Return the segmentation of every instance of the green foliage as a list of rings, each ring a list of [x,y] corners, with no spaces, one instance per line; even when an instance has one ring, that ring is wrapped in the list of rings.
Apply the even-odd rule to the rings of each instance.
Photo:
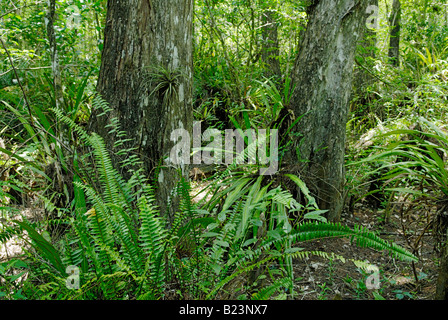
[[[220,175],[223,180],[219,187],[211,183],[212,199],[205,204],[193,203],[189,182],[181,180],[177,191],[181,197],[181,205],[170,226],[156,208],[153,190],[140,170],[133,171],[130,179],[125,181],[113,165],[103,139],[94,133],[89,134],[59,110],[54,109],[56,116],[78,134],[84,145],[91,150],[90,163],[84,156],[79,156],[78,173],[74,181],[75,189],[74,209],[69,220],[70,229],[58,246],[52,244],[28,223],[16,221],[17,225],[26,230],[35,251],[30,253],[30,273],[44,282],[26,293],[37,292],[42,298],[85,299],[161,299],[166,297],[169,288],[175,283],[178,289],[178,295],[184,298],[215,299],[232,288],[233,282],[240,278],[246,279],[252,273],[277,260],[284,271],[284,276],[273,280],[272,285],[263,289],[254,288],[253,298],[270,298],[285,287],[291,295],[294,276],[292,265],[293,259],[302,259],[311,255],[317,255],[328,259],[343,258],[330,253],[301,251],[294,243],[332,237],[349,237],[356,245],[387,251],[395,257],[407,261],[415,261],[414,256],[396,245],[383,240],[360,226],[353,229],[341,225],[327,223],[305,185],[296,175],[287,176],[305,193],[306,204],[299,204],[291,194],[280,186],[275,187],[263,176],[254,177],[244,170],[239,178],[235,177],[236,163]],[[70,290],[65,287],[65,268],[70,265],[78,266],[81,273],[81,287],[77,290]],[[128,168],[138,167],[139,159],[132,156],[122,164]],[[254,143],[248,146],[248,151],[239,156],[244,158],[253,154]],[[97,98],[95,107],[109,109],[103,100]],[[119,127],[112,126],[110,132],[120,134]],[[92,167],[97,172],[92,176]],[[295,222],[290,219],[295,214]]]
[[[275,293],[283,290],[292,286],[291,279],[289,278],[280,278],[276,280],[275,280],[272,284],[262,289],[257,292],[252,296],[252,300],[267,300],[271,298]]]
[[[317,254],[330,259],[328,254],[316,252],[302,252],[292,244],[299,242],[309,241],[331,237],[348,237],[359,246],[372,248],[387,251],[395,257],[407,261],[416,261],[416,257],[407,251],[380,238],[366,229],[358,226],[353,229],[337,224],[328,223],[321,214],[325,212],[317,207],[316,202],[301,179],[294,175],[285,175],[298,186],[306,199],[306,203],[302,204],[296,201],[289,192],[280,186],[274,187],[267,177],[253,175],[253,169],[254,165],[236,166],[236,162],[252,156],[255,142],[248,146],[247,151],[223,172],[214,177],[211,181],[219,181],[219,185],[212,183],[208,187],[211,197],[203,204],[203,208],[214,213],[216,220],[208,225],[204,237],[209,238],[211,246],[211,258],[216,259],[209,262],[213,271],[221,280],[218,285],[207,297],[211,298],[218,292],[219,288],[224,287],[242,274],[258,269],[261,264],[265,265],[276,259],[285,270],[288,279],[294,279],[292,260],[299,258],[304,258],[311,254]],[[236,270],[229,275],[230,270]]]
[[[382,135],[385,137],[394,137],[395,139],[380,151],[367,158],[362,160],[362,162],[372,162],[383,161],[382,167],[387,168],[389,172],[382,178],[390,184],[398,182],[399,186],[389,188],[389,190],[400,192],[409,192],[415,194],[438,198],[448,197],[448,175],[442,155],[448,151],[448,143],[447,134],[433,123],[420,116],[419,123],[422,128],[421,130],[402,129],[398,130],[392,130]],[[426,183],[423,189],[422,182]]]
[[[168,70],[161,66],[159,67],[151,68],[147,75],[147,86],[151,89],[150,96],[157,94],[162,100],[165,106],[169,106],[173,100],[178,98],[179,79],[183,74],[178,70]]]
[[[226,115],[235,116],[244,110],[250,110],[254,116],[251,121],[258,124],[272,122],[280,109],[276,101],[268,101],[277,93],[273,93],[271,88],[267,88],[265,84],[278,86],[280,93],[284,95],[283,88],[289,90],[288,77],[293,65],[296,53],[296,42],[305,21],[305,8],[302,3],[271,1],[250,2],[246,1],[205,1],[201,0],[195,2],[195,49],[194,53],[195,69],[195,106],[197,110],[203,110],[205,105],[213,104],[213,114],[217,119],[215,124],[228,121]],[[262,18],[266,10],[270,10],[276,17],[280,44],[279,55],[274,57],[279,61],[281,70],[284,71],[284,79],[262,81],[266,67],[260,56],[265,42],[263,38],[263,29],[266,25]]]
[[[250,120],[250,127],[257,128],[269,128],[276,129],[280,127],[282,122],[287,117],[288,113],[282,112],[285,107],[289,105],[289,103],[293,89],[291,86],[291,79],[288,77],[285,82],[281,91],[277,88],[277,84],[270,79],[266,79],[263,81],[255,81],[252,87],[247,90],[245,98],[245,103],[230,109],[229,116],[238,119],[242,116],[238,116],[239,113],[247,113],[248,117]]]
[[[140,169],[142,161],[133,155],[122,162],[122,169],[131,171],[131,179],[125,180],[113,165],[104,140],[94,133],[89,135],[84,128],[92,107],[101,109],[99,116],[109,117],[110,107],[94,93],[103,40],[102,34],[106,1],[58,1],[55,25],[64,101],[57,110],[45,21],[47,7],[44,2],[23,1],[24,8],[15,8],[10,0],[0,3],[0,32],[13,62],[12,67],[4,49],[0,47],[0,134],[6,145],[0,147],[0,173],[12,174],[0,182],[0,211],[7,218],[19,211],[12,204],[12,192],[36,195],[47,212],[57,215],[44,223],[18,222],[13,226],[2,225],[0,239],[2,243],[26,231],[22,236],[29,244],[26,264],[2,264],[0,275],[7,287],[0,294],[9,299],[33,298],[42,299],[211,299],[232,296],[236,283],[243,281],[246,285],[241,296],[256,299],[293,298],[294,260],[316,255],[331,261],[345,258],[326,252],[300,250],[296,244],[331,237],[346,237],[359,246],[383,250],[404,261],[415,261],[415,256],[364,228],[328,223],[305,184],[298,175],[259,176],[259,166],[247,162],[256,159],[256,150],[265,140],[252,144],[230,165],[212,178],[202,201],[195,202],[189,182],[182,179],[176,190],[181,197],[181,204],[171,223],[158,211],[152,186]],[[360,200],[369,195],[362,187],[377,169],[389,170],[383,180],[388,183],[390,195],[400,192],[410,192],[439,199],[448,195],[445,164],[440,152],[447,152],[447,134],[428,121],[422,121],[425,130],[407,130],[415,115],[424,114],[430,119],[443,119],[446,113],[448,44],[447,30],[443,11],[438,4],[427,1],[413,2],[403,1],[401,68],[392,68],[387,62],[387,6],[381,2],[381,16],[375,55],[361,61],[374,79],[360,96],[353,99],[352,118],[347,127],[351,139],[347,158],[350,162],[347,192]],[[207,127],[246,129],[255,128],[281,129],[279,163],[290,146],[290,136],[302,115],[292,116],[288,109],[293,86],[290,75],[297,54],[300,33],[306,22],[306,3],[289,1],[258,1],[196,0],[195,4],[194,89],[194,112],[196,119],[206,122]],[[265,78],[266,64],[262,59],[264,23],[262,17],[267,9],[275,16],[280,48],[278,57],[283,78]],[[177,88],[183,73],[159,67],[150,69],[143,87],[169,105],[177,96]],[[379,153],[366,148],[352,148],[359,136],[371,128],[378,131],[394,129],[384,135],[378,134],[368,142],[385,148]],[[122,148],[127,137],[119,127],[119,120],[115,117],[108,128],[121,155],[134,151]],[[79,266],[81,273],[81,289],[69,290],[65,285],[67,265]],[[264,288],[254,284],[272,264],[280,265],[279,271]],[[55,238],[43,229],[57,225],[67,226],[65,234]],[[68,180],[48,176],[45,169],[52,165],[67,176]],[[30,280],[17,284],[12,273],[26,270]],[[293,183],[304,197],[299,202],[287,189]],[[401,135],[411,136],[408,140],[398,140]],[[323,298],[329,287],[321,287]],[[365,290],[359,282],[359,293]]]
[[[42,258],[48,261],[48,264],[52,267],[54,271],[58,272],[62,276],[66,275],[64,267],[59,253],[50,242],[46,239],[40,234],[31,226],[25,222],[13,220],[16,224],[20,226],[28,235],[31,239],[33,247],[38,251]]]
[[[0,300],[22,300],[27,299],[23,294],[23,288],[21,288],[21,283],[23,283],[22,277],[26,274],[26,270],[29,266],[24,261],[16,259],[11,260],[6,262],[0,263]]]

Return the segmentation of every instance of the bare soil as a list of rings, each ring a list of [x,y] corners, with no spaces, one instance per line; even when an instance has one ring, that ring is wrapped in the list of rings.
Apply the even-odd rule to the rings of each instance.
[[[345,213],[342,218],[342,223],[350,226],[361,225],[367,227],[372,231],[377,231],[381,238],[395,243],[412,252],[409,243],[414,244],[416,238],[422,235],[415,254],[420,259],[414,266],[410,263],[397,260],[383,252],[379,252],[369,248],[362,248],[350,243],[350,239],[340,238],[335,238],[298,244],[306,250],[320,250],[328,253],[332,252],[345,258],[345,264],[339,260],[330,261],[327,259],[311,255],[308,259],[295,261],[295,277],[302,278],[295,284],[298,295],[297,299],[310,300],[308,299],[367,300],[382,298],[389,300],[414,299],[419,300],[432,300],[435,293],[435,287],[437,276],[437,268],[432,235],[424,230],[424,225],[415,228],[416,224],[407,224],[397,215],[392,215],[389,223],[385,224],[380,221],[381,213],[372,211],[364,207],[360,207],[351,214]],[[374,274],[360,270],[350,259],[365,261],[379,268],[379,289],[367,289],[366,284],[367,278]],[[407,236],[403,236],[405,231]]]

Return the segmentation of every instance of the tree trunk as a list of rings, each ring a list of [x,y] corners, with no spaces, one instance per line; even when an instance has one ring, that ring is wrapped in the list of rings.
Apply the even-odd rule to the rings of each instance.
[[[372,16],[371,21],[368,21],[369,24],[362,24],[362,37],[358,44],[356,57],[357,65],[354,72],[354,78],[353,82],[354,88],[354,95],[359,96],[364,96],[366,87],[372,84],[376,80],[369,71],[371,67],[369,64],[370,59],[375,57],[375,50],[377,38],[376,35],[376,31],[373,27],[373,25],[379,23],[373,19],[378,19],[378,0],[372,0],[364,6],[363,12],[366,12]]]
[[[50,57],[52,69],[53,77],[53,81],[55,105],[56,108],[59,108],[63,106],[63,96],[62,79],[60,71],[59,61],[57,48],[56,37],[54,28],[54,24],[56,15],[56,0],[48,0],[47,4],[48,6],[47,16],[45,20],[50,49]]]
[[[121,127],[127,134],[126,138],[131,140],[124,144],[124,148],[133,148],[144,159],[144,168],[148,175],[157,182],[157,197],[161,212],[166,213],[171,217],[177,206],[177,198],[174,190],[179,180],[178,170],[187,178],[188,171],[185,165],[175,165],[168,163],[166,159],[175,143],[170,137],[173,130],[180,128],[192,132],[192,82],[193,64],[192,60],[193,0],[131,0],[127,1],[109,0],[108,5],[101,65],[97,89],[98,93],[109,103],[113,111],[112,115],[118,118]],[[114,138],[107,135],[106,120],[94,111],[91,118],[90,128],[105,138],[112,149]],[[113,160],[117,164],[121,159],[115,156]],[[156,170],[160,163],[162,168]]]
[[[438,300],[448,300],[448,248],[446,245],[445,247],[445,251],[442,256],[441,254],[439,269],[438,267],[438,275],[436,287],[436,292],[435,299]]]
[[[399,66],[399,53],[400,39],[401,17],[401,5],[400,0],[394,0],[393,2],[392,11],[389,20],[390,30],[389,53],[388,53],[391,63],[395,66]]]
[[[448,200],[440,202],[438,207],[437,213],[433,222],[433,230],[435,246],[435,250],[438,254],[439,259],[440,263],[438,269],[438,277],[436,285],[436,289],[435,300],[448,300],[448,247],[447,243],[448,235]]]
[[[294,129],[302,135],[302,139],[296,139],[294,147],[292,152],[298,151],[299,157],[299,172],[315,196],[321,209],[328,210],[327,216],[330,221],[339,221],[343,205],[343,191],[345,179],[344,161],[348,104],[352,87],[352,78],[356,45],[361,33],[361,24],[365,22],[363,11],[366,0],[357,1],[351,0],[314,1],[309,10],[309,21],[302,41],[292,77],[295,88],[291,100],[291,105],[296,118],[306,113]]]
[[[274,11],[268,9],[263,12],[262,17],[262,54],[261,56],[266,70],[265,75],[267,78],[274,77],[274,80],[277,81],[281,80],[281,72],[279,60],[279,51],[278,30],[277,23],[276,23]]]

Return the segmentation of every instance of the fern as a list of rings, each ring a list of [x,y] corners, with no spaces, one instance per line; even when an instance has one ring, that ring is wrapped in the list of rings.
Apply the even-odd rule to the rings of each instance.
[[[20,234],[21,232],[22,231],[18,228],[16,228],[8,226],[3,226],[3,230],[0,233],[0,243],[4,243],[6,242],[15,236]]]
[[[282,288],[287,288],[292,286],[293,284],[290,278],[286,277],[275,280],[271,285],[270,285],[262,289],[256,293],[250,298],[253,300],[267,300],[271,297],[278,291]]]
[[[140,238],[141,247],[143,251],[147,256],[144,269],[142,280],[140,287],[144,286],[147,281],[149,283],[149,287],[153,288],[151,291],[151,296],[159,296],[163,292],[161,292],[165,279],[163,271],[164,269],[164,247],[166,243],[166,239],[167,235],[161,219],[157,216],[157,212],[153,204],[154,198],[151,188],[147,186],[146,194],[139,199],[138,204],[140,211],[141,221],[142,221],[139,234]],[[146,277],[149,273],[149,279]],[[145,295],[149,295],[147,291]]]
[[[162,101],[165,107],[170,105],[174,100],[178,98],[178,89],[180,82],[180,78],[182,77],[182,73],[178,69],[174,70],[170,70],[166,69],[162,66],[158,67],[154,67],[146,74],[147,82],[144,86],[152,88],[150,95],[151,96],[156,94],[162,98]]]
[[[264,176],[252,176],[253,170],[235,172],[242,160],[254,157],[258,146],[263,140],[250,145],[211,185],[212,199],[204,205],[192,203],[190,183],[182,178],[174,192],[180,195],[180,205],[170,225],[156,208],[154,191],[141,169],[137,169],[141,163],[140,158],[132,156],[120,163],[132,174],[126,182],[113,164],[103,138],[94,133],[89,134],[58,110],[53,110],[58,118],[79,134],[86,147],[91,151],[88,157],[79,160],[79,173],[74,182],[76,192],[74,213],[70,221],[72,228],[64,241],[63,254],[57,250],[41,240],[40,235],[32,233],[47,264],[60,271],[68,264],[80,266],[83,274],[82,296],[92,298],[109,298],[115,296],[114,287],[120,280],[127,279],[127,295],[139,299],[162,299],[168,286],[175,285],[185,297],[214,298],[219,291],[237,277],[262,267],[275,260],[286,269],[287,277],[276,281],[269,287],[259,291],[253,298],[269,298],[282,287],[292,287],[293,274],[292,259],[302,259],[312,254],[330,258],[344,258],[330,253],[301,251],[292,247],[295,243],[331,237],[349,237],[356,245],[387,251],[395,257],[408,261],[416,261],[415,256],[398,246],[383,240],[363,227],[348,228],[339,224],[328,224],[322,217],[314,199],[307,191],[306,185],[296,176],[287,176],[298,185],[305,197],[306,203],[298,203],[291,194],[280,185],[273,187],[273,182]],[[123,145],[124,136],[120,130],[118,121],[112,120],[109,125],[110,133],[118,137],[117,145]],[[106,116],[110,111],[108,105],[98,97],[93,104],[105,111],[99,116]],[[297,213],[300,222],[295,227],[290,220],[290,213]],[[70,298],[78,298],[77,294],[69,294]],[[124,148],[122,152],[133,152]]]
[[[211,244],[208,254],[210,267],[213,271],[211,274],[217,282],[217,286],[208,293],[207,298],[213,298],[220,289],[241,274],[249,272],[277,259],[286,270],[290,282],[294,279],[292,264],[293,259],[304,258],[311,254],[319,255],[328,259],[336,257],[344,261],[343,257],[337,256],[332,253],[318,252],[301,252],[292,247],[296,243],[332,237],[343,237],[350,238],[356,245],[386,251],[395,257],[405,261],[416,261],[416,257],[406,250],[393,243],[389,243],[362,227],[357,226],[353,229],[339,224],[328,223],[319,215],[325,211],[319,209],[315,201],[302,181],[294,175],[287,176],[298,185],[304,195],[307,202],[303,205],[297,202],[288,191],[283,190],[281,186],[271,189],[271,182],[261,187],[262,176],[255,178],[248,176],[244,176],[237,179],[228,179],[222,191],[217,192],[207,204],[211,208],[222,202],[220,210],[216,214],[216,222],[210,224],[204,235]],[[293,228],[289,221],[290,212],[296,212],[304,218]],[[256,231],[265,228],[265,233]],[[273,291],[266,290],[266,294]]]
[[[414,262],[418,260],[416,256],[403,248],[395,244],[382,239],[362,226],[356,226],[352,229],[337,223],[304,222],[288,235],[284,236],[290,239],[294,242],[310,241],[319,239],[344,237],[349,238],[359,246],[365,248],[369,247],[377,250],[386,251],[394,257],[407,262]],[[283,241],[283,239],[277,239],[273,240],[269,240],[262,244],[262,248],[267,249],[277,242]]]
[[[91,163],[80,162],[83,166],[81,174],[92,174],[92,168],[96,169],[96,175],[78,177],[74,183],[77,193],[78,207],[86,208],[86,201],[79,198],[85,196],[91,206],[90,210],[83,209],[75,212],[75,217],[71,221],[73,228],[64,245],[64,263],[78,265],[82,267],[83,272],[94,272],[99,275],[100,279],[107,279],[107,275],[115,274],[121,271],[132,276],[135,286],[139,288],[137,293],[152,290],[151,296],[161,297],[164,280],[165,264],[164,257],[165,249],[168,242],[165,226],[154,205],[154,196],[152,191],[141,171],[130,171],[134,174],[128,181],[124,181],[118,171],[114,168],[103,139],[96,134],[88,134],[69,118],[63,115],[61,111],[54,109],[55,114],[81,137],[86,146],[91,148]],[[104,111],[100,116],[106,115],[110,110],[105,102],[97,97],[94,103],[99,105]],[[118,122],[112,121],[110,125],[111,133],[120,134]],[[125,165],[134,166],[140,162],[137,158],[127,159]],[[103,293],[107,296],[108,285],[100,282],[100,287]],[[91,177],[95,177],[92,186],[86,183]]]

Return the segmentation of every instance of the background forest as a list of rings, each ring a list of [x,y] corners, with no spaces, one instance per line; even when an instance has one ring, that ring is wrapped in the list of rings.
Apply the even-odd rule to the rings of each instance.
[[[448,299],[448,249],[445,244],[448,224],[447,116],[448,44],[448,3],[444,0],[373,0],[359,30],[360,37],[353,46],[354,63],[348,67],[353,78],[347,97],[347,121],[341,124],[345,132],[342,168],[333,169],[344,173],[339,216],[328,215],[333,209],[320,206],[318,188],[294,164],[310,162],[312,156],[301,152],[295,141],[303,137],[298,129],[303,115],[295,113],[300,93],[308,91],[297,79],[307,69],[300,64],[302,48],[324,31],[315,27],[316,37],[306,34],[308,20],[319,11],[318,1],[282,0],[194,0],[192,39],[191,107],[193,120],[201,122],[202,130],[264,128],[279,129],[279,171],[271,176],[257,175],[257,164],[191,165],[186,172],[179,172],[173,198],[160,203],[163,180],[160,163],[149,168],[146,159],[133,151],[132,140],[111,98],[98,94],[98,87],[104,89],[107,65],[102,58],[105,43],[107,0],[1,0],[0,15],[0,299],[76,299],[142,299],[254,299]],[[160,95],[167,110],[177,98],[185,74],[163,67],[141,71],[139,81],[152,98]],[[257,146],[248,142],[240,157],[250,158]],[[92,124],[91,118],[108,118],[108,125]],[[158,108],[152,116],[158,122],[164,111]]]

